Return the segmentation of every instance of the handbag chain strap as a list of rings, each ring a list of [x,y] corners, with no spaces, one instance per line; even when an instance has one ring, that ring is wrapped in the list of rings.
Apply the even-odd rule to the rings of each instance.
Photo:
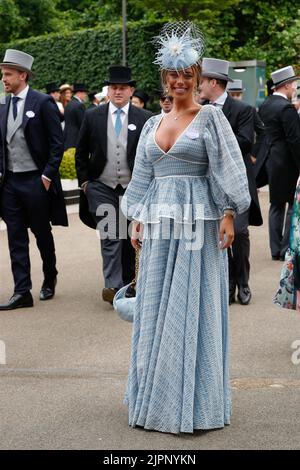
[[[132,287],[135,287],[137,281],[139,270],[140,252],[140,248],[137,248],[135,251],[135,277],[131,283]]]

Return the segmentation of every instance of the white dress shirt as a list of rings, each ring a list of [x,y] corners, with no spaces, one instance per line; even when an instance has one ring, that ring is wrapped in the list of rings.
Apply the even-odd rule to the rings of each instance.
[[[216,106],[217,107],[222,109],[227,98],[228,94],[226,91],[215,100],[210,102],[209,104],[212,104]]]
[[[111,115],[113,125],[115,128],[115,126],[117,115],[115,112],[116,111],[119,109],[110,101],[109,104],[109,111]],[[127,103],[124,107],[120,108],[123,111],[120,116],[121,117],[122,125],[123,123],[127,114],[128,114],[129,110],[129,103]]]
[[[275,96],[277,96],[275,95],[280,96],[288,100],[287,96],[282,93],[278,92],[274,92],[273,95]]]
[[[11,98],[15,96],[19,98],[19,99],[17,102],[17,113],[23,113],[24,109],[24,106],[27,95],[29,89],[29,85],[27,85],[21,92],[15,95],[11,94]],[[12,98],[10,104],[11,108],[13,106],[12,102]]]

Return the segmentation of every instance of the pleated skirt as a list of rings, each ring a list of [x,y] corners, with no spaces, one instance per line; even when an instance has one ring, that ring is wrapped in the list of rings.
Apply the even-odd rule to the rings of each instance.
[[[221,428],[230,423],[231,405],[229,374],[228,288],[228,267],[226,250],[220,250],[218,238],[219,221],[214,220],[202,221],[200,228],[201,247],[198,242],[191,250],[190,233],[187,238],[182,227],[171,219],[169,227],[170,232],[168,238],[158,224],[145,226],[147,237],[143,242],[137,290],[135,317],[133,325],[131,355],[125,402],[128,406],[130,427],[140,426],[146,429],[172,433],[191,433],[195,430]]]

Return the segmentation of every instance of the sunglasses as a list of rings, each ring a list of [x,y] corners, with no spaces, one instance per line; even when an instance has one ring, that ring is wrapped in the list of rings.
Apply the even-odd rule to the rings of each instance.
[[[168,96],[163,96],[159,99],[163,102],[167,99],[168,101],[173,102],[173,98],[174,97],[170,96],[166,95]]]

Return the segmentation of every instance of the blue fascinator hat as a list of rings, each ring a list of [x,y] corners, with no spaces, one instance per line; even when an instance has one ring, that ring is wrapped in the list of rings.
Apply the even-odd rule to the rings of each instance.
[[[182,70],[196,64],[200,64],[204,49],[204,38],[202,33],[198,27],[193,23],[189,21],[180,21],[182,22],[171,23],[167,23],[163,28],[159,36],[154,38],[154,43],[158,49],[154,63],[159,66],[161,70]]]

